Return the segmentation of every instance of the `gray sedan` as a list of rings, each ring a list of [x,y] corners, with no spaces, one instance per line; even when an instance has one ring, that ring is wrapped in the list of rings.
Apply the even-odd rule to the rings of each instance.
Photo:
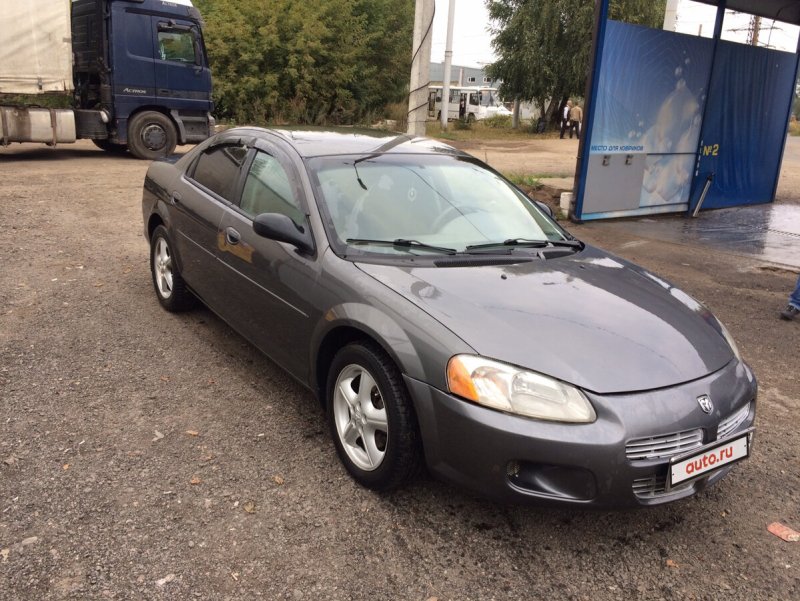
[[[324,407],[338,456],[354,480],[381,491],[409,483],[423,466],[440,477],[496,499],[600,507],[654,505],[687,497],[718,481],[751,452],[757,384],[726,329],[705,307],[671,284],[637,266],[578,241],[555,222],[547,211],[478,159],[436,141],[374,131],[237,128],[218,134],[176,161],[153,162],[147,174],[143,199],[144,230],[151,247],[151,267],[157,300],[169,311],[189,310],[199,300],[315,394]]]

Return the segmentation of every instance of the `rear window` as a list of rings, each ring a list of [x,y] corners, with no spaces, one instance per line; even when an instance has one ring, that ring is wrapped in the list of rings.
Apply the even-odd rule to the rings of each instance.
[[[192,179],[202,186],[226,200],[234,202],[237,184],[242,166],[247,155],[247,148],[240,146],[216,146],[202,153],[195,167]]]

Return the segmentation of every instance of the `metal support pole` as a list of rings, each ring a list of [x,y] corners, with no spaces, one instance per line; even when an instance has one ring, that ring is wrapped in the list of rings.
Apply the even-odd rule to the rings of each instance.
[[[450,90],[452,59],[453,32],[454,26],[455,0],[450,0],[449,5],[444,69],[441,111],[440,117],[442,130],[446,130],[449,118]]]
[[[714,31],[711,66],[705,88],[707,94],[703,103],[701,121],[701,134],[696,155],[694,175],[693,181],[691,185],[688,199],[687,214],[694,214],[695,212],[691,205],[699,184],[698,179],[700,173],[701,153],[701,149],[704,144],[704,136],[705,122],[708,109],[711,86],[716,65],[718,45],[722,33],[727,1],[728,0],[720,0],[717,9]],[[703,196],[708,188],[708,182],[704,189]]]
[[[427,108],[428,103],[432,29],[435,6],[434,0],[416,0],[415,21],[412,49],[412,66],[410,84],[408,120],[407,134],[417,136],[424,136],[426,132]]]
[[[708,192],[713,181],[714,175],[712,172],[707,177],[704,187],[697,205],[694,209],[691,216],[693,218],[697,217],[700,210]]]
[[[588,158],[594,124],[594,110],[593,106],[599,85],[599,77],[602,59],[609,5],[610,0],[595,0],[594,24],[590,60],[591,69],[587,78],[583,111],[586,117],[582,123],[579,132],[579,143],[573,187],[573,199],[569,211],[569,219],[578,220],[582,217],[584,197],[586,192],[586,182],[588,174]]]
[[[675,31],[677,19],[677,11],[679,0],[667,0],[666,3],[664,20],[663,25],[663,29],[669,31]]]

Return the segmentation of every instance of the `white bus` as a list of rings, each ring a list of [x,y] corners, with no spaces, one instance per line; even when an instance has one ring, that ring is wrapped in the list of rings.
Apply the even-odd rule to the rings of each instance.
[[[473,86],[451,86],[448,107],[448,120],[454,120],[461,119],[471,122],[498,115],[510,116],[511,112],[503,104],[496,88]],[[443,86],[439,85],[429,86],[428,118],[439,120],[441,115]]]

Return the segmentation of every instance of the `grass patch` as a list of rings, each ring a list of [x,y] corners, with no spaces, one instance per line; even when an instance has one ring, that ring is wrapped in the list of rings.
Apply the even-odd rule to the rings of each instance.
[[[481,122],[485,127],[492,128],[512,128],[512,117],[507,115],[496,115],[486,119]]]
[[[529,140],[533,138],[546,138],[557,137],[558,132],[547,132],[543,134],[537,134],[531,133],[530,125],[526,123],[521,124],[520,128],[516,130],[510,127],[510,120],[508,127],[498,127],[493,122],[494,127],[488,126],[482,121],[478,121],[471,124],[463,124],[457,121],[450,122],[446,131],[442,130],[440,122],[429,121],[426,128],[427,136],[441,139],[463,141],[498,140]]]
[[[542,183],[539,175],[519,173],[507,173],[503,175],[510,181],[516,185],[521,186],[525,186],[537,190],[542,188],[544,184]]]
[[[794,136],[800,136],[800,122],[796,121],[790,121],[789,126],[789,135]]]

